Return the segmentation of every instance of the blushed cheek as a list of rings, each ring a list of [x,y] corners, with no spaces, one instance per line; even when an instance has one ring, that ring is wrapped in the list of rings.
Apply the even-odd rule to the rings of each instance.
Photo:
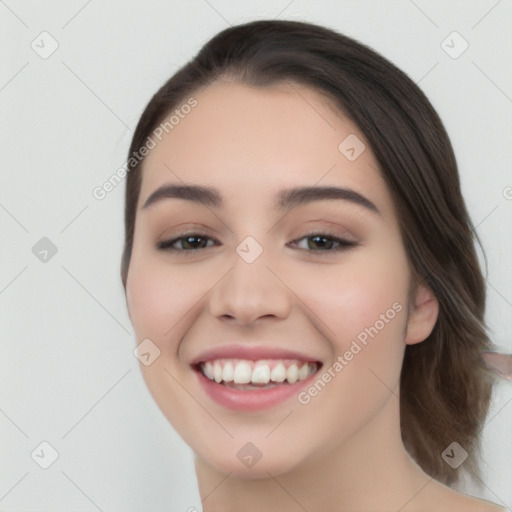
[[[161,353],[149,366],[141,365],[141,370],[149,390],[160,407],[164,407],[168,404],[178,407],[181,402],[186,401],[186,397],[182,393],[179,386],[171,376],[176,374],[176,369],[172,363],[175,359],[179,343],[187,327],[186,316],[198,294],[189,286],[185,286],[187,277],[180,273],[175,271],[153,259],[147,257],[140,260],[135,259],[130,269],[128,284],[130,294],[129,309],[138,344],[145,339],[149,339],[160,349]],[[169,415],[169,421],[174,416]]]
[[[175,351],[176,347],[170,341],[178,337],[180,330],[179,323],[186,315],[196,295],[190,286],[186,287],[183,279],[161,269],[156,266],[142,265],[133,267],[129,282],[130,297],[129,306],[132,322],[139,342],[143,339],[148,338],[158,345],[161,351]]]
[[[336,270],[332,267],[324,274],[315,276],[315,287],[310,282],[302,289],[307,304],[322,321],[318,323],[323,334],[330,343],[332,352],[332,364],[339,363],[332,371],[342,378],[336,379],[336,400],[352,410],[361,410],[361,418],[368,414],[384,400],[399,378],[403,356],[404,345],[403,338],[406,319],[406,308],[404,302],[407,297],[408,279],[407,266],[400,252],[386,254],[381,250],[377,258],[375,254],[361,255],[356,259],[348,261]]]
[[[397,258],[380,259],[367,266],[363,278],[354,281],[347,292],[346,301],[349,306],[350,323],[346,329],[347,337],[343,337],[343,344],[348,350],[348,357],[352,357],[349,353],[356,353],[352,359],[354,363],[353,368],[357,368],[366,378],[361,381],[368,387],[368,391],[377,392],[380,386],[385,385],[386,389],[380,390],[385,394],[395,385],[399,378],[404,350],[404,334],[407,312],[406,304],[409,277],[407,266],[402,254],[398,253]]]
[[[339,349],[361,334],[360,338],[364,340],[365,329],[376,326],[380,331],[385,324],[387,331],[389,326],[395,319],[406,294],[406,277],[378,263],[374,265],[367,265],[362,268],[344,268],[335,273],[331,268],[331,273],[323,277],[315,276],[314,282],[308,283],[302,280],[301,287],[303,300],[316,314],[321,321],[319,325],[324,325],[323,332],[329,339],[336,338]]]

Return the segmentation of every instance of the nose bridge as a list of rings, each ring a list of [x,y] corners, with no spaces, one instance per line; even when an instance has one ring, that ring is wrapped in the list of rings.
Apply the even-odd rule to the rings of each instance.
[[[252,322],[263,316],[273,316],[282,318],[288,315],[291,305],[290,292],[275,275],[268,257],[269,253],[255,238],[248,236],[238,244],[231,269],[221,280],[214,289],[210,297],[210,313],[217,317],[232,317],[245,325]]]

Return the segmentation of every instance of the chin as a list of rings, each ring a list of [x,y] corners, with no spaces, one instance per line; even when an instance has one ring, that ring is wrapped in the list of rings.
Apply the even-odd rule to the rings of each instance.
[[[237,454],[233,457],[221,458],[216,454],[212,457],[203,457],[196,454],[196,457],[202,460],[202,463],[212,467],[216,470],[232,477],[244,480],[256,480],[269,478],[270,476],[275,477],[291,472],[300,465],[300,461],[291,459],[289,454],[279,454],[273,453],[271,457],[265,457],[263,454],[260,459],[252,465],[249,461],[246,465],[238,459]]]

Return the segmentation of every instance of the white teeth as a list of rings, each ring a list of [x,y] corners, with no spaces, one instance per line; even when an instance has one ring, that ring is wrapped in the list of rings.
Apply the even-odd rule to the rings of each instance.
[[[286,370],[285,366],[281,363],[278,363],[273,369],[270,377],[272,381],[280,383],[284,381],[286,378]]]
[[[307,364],[305,364],[299,369],[298,374],[298,380],[303,380],[308,376],[309,372],[309,365]]]
[[[297,381],[298,377],[298,370],[297,365],[293,364],[288,367],[286,374],[287,380],[291,385]]]
[[[219,383],[222,381],[223,374],[223,370],[222,367],[219,362],[215,362],[213,366],[213,370],[214,380]]]
[[[253,361],[245,360],[222,360],[208,361],[200,365],[204,375],[209,379],[219,383],[224,382],[224,383],[264,385],[287,382],[291,384],[305,379],[317,371],[317,364],[313,363],[304,363],[300,361],[293,362],[289,360],[280,360],[273,363],[268,360]]]
[[[258,364],[252,371],[251,382],[255,384],[268,384],[270,380],[270,374],[271,376],[270,368],[265,364]]]
[[[246,384],[251,382],[252,371],[251,367],[248,363],[244,362],[239,362],[234,369],[234,382],[237,384]]]
[[[234,370],[233,365],[232,363],[228,361],[224,366],[223,371],[223,380],[226,382],[232,382],[234,379]]]
[[[212,363],[209,361],[203,365],[203,369],[205,374],[210,380],[214,380],[213,367]]]

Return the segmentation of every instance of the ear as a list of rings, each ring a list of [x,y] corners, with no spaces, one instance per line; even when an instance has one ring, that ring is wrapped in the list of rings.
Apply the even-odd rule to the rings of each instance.
[[[435,325],[438,316],[439,306],[438,302],[432,291],[426,285],[418,284],[414,292],[414,296],[409,308],[409,313],[405,337],[405,342],[410,345],[422,342],[430,335]]]

